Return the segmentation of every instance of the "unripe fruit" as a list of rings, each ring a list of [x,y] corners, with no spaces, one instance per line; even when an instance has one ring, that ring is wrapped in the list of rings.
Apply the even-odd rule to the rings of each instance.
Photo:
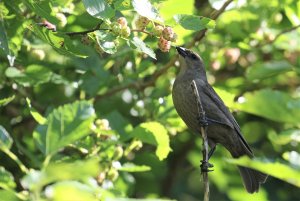
[[[58,25],[59,27],[63,27],[67,24],[67,20],[66,16],[62,13],[56,13],[56,17],[59,21]]]
[[[117,170],[113,168],[111,168],[107,173],[107,178],[112,181],[114,181],[118,178],[119,174]]]
[[[117,146],[115,149],[113,159],[116,160],[120,160],[118,159],[122,158],[124,151],[122,147],[123,146]]]
[[[137,29],[144,30],[150,21],[149,19],[143,16],[139,16],[136,22],[135,21],[136,27]]]
[[[131,31],[129,27],[125,27],[121,29],[121,36],[125,38],[128,38],[130,35]]]
[[[172,38],[171,41],[172,42],[176,42],[178,37],[179,36],[175,33],[174,33]]]
[[[117,35],[119,35],[122,28],[120,24],[117,22],[113,22],[111,25],[112,32]]]
[[[43,50],[39,49],[36,49],[32,50],[31,54],[35,59],[39,60],[43,60],[45,57],[45,52]]]
[[[163,52],[168,52],[170,50],[171,46],[171,42],[165,39],[163,39],[165,38],[161,36],[158,42],[158,45],[159,49]]]
[[[122,28],[127,27],[127,21],[125,17],[121,17],[117,19],[117,21],[121,26]]]
[[[165,27],[162,33],[162,35],[166,40],[171,41],[174,36],[174,32],[172,28],[170,27]]]
[[[88,35],[87,36],[86,34],[82,36],[81,39],[81,43],[85,45],[90,45],[91,43],[91,41]]]
[[[160,25],[156,25],[154,28],[153,33],[155,36],[160,37],[161,36],[164,29],[164,27]]]

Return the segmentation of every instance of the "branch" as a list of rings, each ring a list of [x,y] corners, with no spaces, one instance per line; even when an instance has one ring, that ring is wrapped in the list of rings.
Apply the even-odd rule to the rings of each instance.
[[[143,79],[138,80],[132,83],[127,84],[122,86],[118,86],[102,94],[97,95],[95,99],[97,101],[105,97],[108,97],[113,95],[125,89],[130,89],[128,88],[135,89],[143,89],[149,86],[151,86],[155,85],[156,80],[167,71],[170,67],[174,66],[174,64],[177,60],[178,59],[178,55],[176,55],[171,58],[169,62],[164,65],[164,66],[154,73],[152,77],[148,81],[144,81]],[[195,44],[203,39],[207,30],[208,29],[205,29],[201,31],[193,38],[193,40],[184,47],[189,48],[190,48],[194,46]],[[220,10],[215,11],[212,15],[211,19],[215,20],[224,12],[226,8],[233,0],[227,0],[223,5]]]
[[[98,23],[96,27],[92,29],[84,31],[78,32],[66,32],[65,34],[70,36],[81,35],[85,35],[85,34],[93,32],[97,30],[111,30],[109,29],[100,29],[100,27],[103,22],[99,22],[101,23]]]
[[[257,46],[257,47],[261,47],[266,45],[269,44],[273,43],[282,35],[286,33],[291,32],[299,28],[300,28],[300,23],[299,25],[292,27],[282,31],[275,36],[273,40],[268,41],[265,43],[258,45]]]
[[[209,201],[209,190],[208,169],[209,165],[208,160],[209,160],[208,155],[208,141],[205,126],[201,125],[200,129],[203,142],[202,152],[203,156],[202,164],[201,165],[201,172],[203,177],[204,189],[204,201]],[[203,109],[200,97],[198,91],[197,86],[195,80],[193,80],[191,84],[192,90],[197,104],[198,116],[200,120],[200,121],[204,122],[206,121],[205,112]]]

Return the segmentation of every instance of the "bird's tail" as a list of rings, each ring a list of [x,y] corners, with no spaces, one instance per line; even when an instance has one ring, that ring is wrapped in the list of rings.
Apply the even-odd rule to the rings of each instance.
[[[264,183],[266,180],[268,176],[268,175],[265,174],[260,172],[253,169],[240,166],[238,166],[239,170],[243,180],[244,185],[247,191],[250,193],[258,192],[260,183]]]

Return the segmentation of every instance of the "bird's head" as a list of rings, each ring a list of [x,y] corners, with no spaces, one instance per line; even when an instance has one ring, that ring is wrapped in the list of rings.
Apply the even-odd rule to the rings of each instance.
[[[176,47],[177,51],[178,52],[180,56],[179,59],[181,71],[180,74],[182,74],[188,71],[192,70],[194,73],[199,75],[200,72],[200,76],[202,76],[206,77],[206,75],[203,61],[201,57],[196,53],[188,49],[181,47]]]

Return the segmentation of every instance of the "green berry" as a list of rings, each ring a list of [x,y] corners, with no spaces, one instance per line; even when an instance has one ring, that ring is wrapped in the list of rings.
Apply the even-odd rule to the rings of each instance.
[[[117,35],[119,35],[122,28],[122,26],[117,22],[113,22],[111,25],[112,32]]]
[[[125,17],[121,17],[117,19],[117,21],[121,26],[122,28],[127,27],[127,21]]]
[[[121,36],[125,38],[128,38],[130,35],[131,31],[129,27],[125,27],[121,29]]]
[[[160,37],[164,29],[163,26],[159,25],[156,25],[154,28],[153,33],[155,36]]]
[[[149,23],[150,21],[147,17],[141,16],[140,15],[135,23],[137,29],[144,30]]]

